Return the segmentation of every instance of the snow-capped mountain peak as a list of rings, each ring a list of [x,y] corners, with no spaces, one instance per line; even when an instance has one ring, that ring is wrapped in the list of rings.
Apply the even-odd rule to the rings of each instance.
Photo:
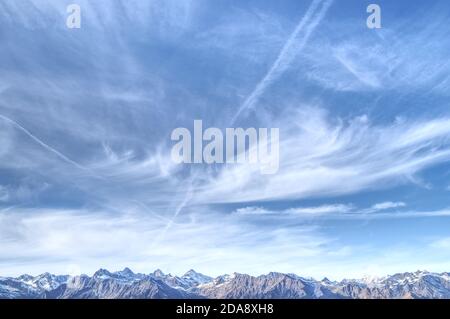
[[[134,274],[134,273],[130,268],[126,267],[122,270],[115,273],[118,274],[119,274],[123,276],[133,276]]]
[[[155,270],[152,274],[153,276],[158,277],[164,277],[165,275],[163,271],[159,269]]]
[[[189,282],[189,284],[193,286],[197,286],[201,284],[204,284],[213,280],[213,278],[202,274],[195,271],[191,269],[182,276],[181,278],[185,281]]]
[[[105,269],[99,269],[99,270],[95,272],[93,276],[94,278],[107,279],[111,278],[113,275],[112,273]]]

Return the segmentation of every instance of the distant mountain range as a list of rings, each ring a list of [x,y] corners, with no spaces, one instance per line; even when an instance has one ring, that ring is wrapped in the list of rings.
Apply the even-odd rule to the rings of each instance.
[[[273,273],[256,277],[244,274],[235,273],[214,278],[190,270],[181,277],[165,274],[160,270],[147,274],[135,273],[128,268],[114,273],[104,269],[98,270],[92,277],[85,275],[71,277],[67,275],[58,276],[47,273],[34,277],[29,275],[23,275],[16,278],[0,277],[0,299],[118,299],[186,299],[209,298],[240,299],[244,298],[255,299],[277,299],[281,298],[296,299],[372,299],[429,298],[450,299],[450,273],[434,273],[423,271],[419,271],[412,273],[403,273],[371,280],[353,280],[331,281],[326,278],[320,281],[304,278],[293,274]]]

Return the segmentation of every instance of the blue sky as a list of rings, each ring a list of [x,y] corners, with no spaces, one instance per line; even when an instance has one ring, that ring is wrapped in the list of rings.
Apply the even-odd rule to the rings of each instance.
[[[450,74],[448,26],[450,11],[449,1],[375,1],[382,9],[382,29],[368,29],[366,8],[370,1],[239,1],[173,0],[31,1],[2,0],[0,8],[0,275],[36,274],[46,271],[58,273],[91,273],[101,267],[117,270],[127,266],[144,273],[159,268],[179,275],[191,268],[212,275],[234,272],[259,274],[271,271],[291,272],[306,276],[337,278],[371,276],[414,270],[450,271],[450,110]],[[205,127],[280,127],[280,169],[275,175],[262,175],[250,165],[175,165],[170,157],[172,130],[178,127],[192,128],[194,119],[202,119]],[[75,2],[81,6],[82,29],[66,28],[66,6]]]

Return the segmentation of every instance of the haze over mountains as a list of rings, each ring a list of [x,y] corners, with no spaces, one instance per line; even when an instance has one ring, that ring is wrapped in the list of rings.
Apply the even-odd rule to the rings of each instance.
[[[93,276],[82,275],[73,277],[66,275],[59,276],[47,273],[35,277],[28,275],[23,275],[16,278],[0,277],[0,299],[14,299],[18,298],[37,299],[176,299],[213,298],[236,299],[248,298],[261,299],[276,299],[280,298],[297,299],[342,299],[435,298],[446,299],[450,298],[450,273],[433,273],[425,271],[419,271],[412,273],[402,273],[374,279],[331,281],[326,278],[319,281],[309,278],[300,277],[294,274],[272,273],[256,277],[244,274],[233,273],[213,278],[191,270],[182,276],[174,276],[170,274],[164,274],[160,269],[148,274],[135,273],[128,268],[121,271],[113,272],[103,269],[98,270]]]

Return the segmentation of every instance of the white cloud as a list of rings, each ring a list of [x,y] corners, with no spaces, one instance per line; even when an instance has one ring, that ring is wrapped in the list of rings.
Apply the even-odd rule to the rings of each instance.
[[[334,205],[325,205],[314,207],[303,207],[288,209],[287,212],[293,214],[297,214],[304,215],[302,214],[313,215],[318,215],[330,213],[344,213],[348,212],[352,210],[352,205],[336,204]]]
[[[321,215],[335,213],[333,214],[345,213],[349,212],[353,210],[353,205],[337,204],[331,205],[326,205],[311,207],[300,207],[290,208],[282,210],[270,210],[260,207],[256,207],[248,206],[250,207],[239,208],[232,213],[242,215],[276,215],[280,217],[285,216],[317,216]]]
[[[344,219],[367,220],[380,219],[399,219],[404,218],[408,219],[417,218],[427,218],[446,217],[450,216],[450,209],[445,208],[438,210],[410,210],[406,209],[398,210],[391,210],[394,208],[402,208],[407,206],[402,202],[383,202],[366,208],[348,204],[333,204],[309,207],[295,207],[283,209],[270,209],[262,207],[250,206],[239,208],[233,211],[232,215],[247,217],[269,217],[274,218],[281,222],[290,219],[299,221],[303,220],[307,220],[311,218],[331,219],[335,220]]]
[[[432,242],[430,245],[430,247],[437,249],[443,249],[447,250],[450,249],[450,237],[445,237],[447,238],[441,238]]]
[[[274,211],[268,210],[261,207],[254,207],[248,206],[250,207],[245,207],[236,209],[233,213],[235,214],[242,215],[263,215],[276,213]]]
[[[183,213],[172,225],[164,237],[160,237],[167,222],[143,211],[123,213],[113,215],[99,211],[79,210],[19,209],[0,211],[0,274],[5,275],[17,275],[27,272],[34,274],[45,271],[56,272],[76,267],[79,272],[91,274],[100,267],[118,270],[126,266],[136,271],[147,273],[157,268],[180,275],[192,267],[207,274],[218,275],[223,273],[238,272],[256,274],[278,271],[318,277],[329,276],[333,278],[359,276],[375,270],[379,276],[390,272],[423,269],[424,265],[444,267],[431,259],[422,259],[415,257],[413,247],[402,249],[395,246],[395,242],[381,252],[372,246],[370,238],[362,239],[359,245],[347,245],[334,236],[326,236],[319,227],[312,225],[301,225],[296,221],[292,224],[252,223],[235,214],[224,216],[213,211],[196,209]],[[442,249],[448,245],[448,239],[437,241],[431,245],[431,249]],[[441,215],[444,212],[430,212],[426,216]],[[376,270],[376,265],[385,264],[389,267]],[[404,262],[406,257],[413,261],[409,266]],[[340,206],[344,212],[345,206]]]
[[[376,211],[390,209],[395,208],[404,207],[407,205],[403,202],[382,202],[384,203],[379,203],[372,206],[372,209]]]
[[[122,213],[114,216],[99,211],[79,210],[28,210],[17,209],[13,211],[0,212],[0,271],[1,275],[18,274],[25,268],[34,273],[41,271],[56,271],[75,265],[85,273],[91,273],[99,267],[107,267],[113,270],[127,266],[142,272],[150,272],[157,268],[176,273],[184,273],[187,266],[214,275],[235,271],[255,273],[262,272],[272,269],[293,271],[298,261],[307,258],[315,258],[335,250],[329,246],[333,242],[321,235],[314,226],[298,226],[294,229],[259,227],[238,220],[231,216],[227,218],[212,211],[207,212],[185,213],[175,221],[164,237],[160,237],[165,227],[166,222],[148,214]]]

